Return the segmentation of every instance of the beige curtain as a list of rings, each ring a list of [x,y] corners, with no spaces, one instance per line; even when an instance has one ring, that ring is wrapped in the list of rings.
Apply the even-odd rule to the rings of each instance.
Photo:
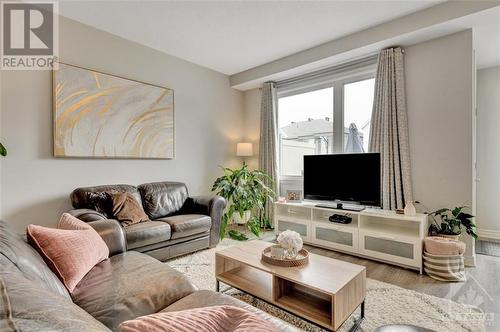
[[[260,122],[260,136],[259,159],[259,168],[270,176],[273,180],[275,184],[266,183],[275,190],[278,182],[277,143],[278,145],[277,130],[277,100],[275,83],[269,82],[264,84],[262,88]],[[267,202],[265,212],[265,216],[269,218],[271,225],[273,225],[273,202]]]
[[[404,208],[405,203],[412,200],[411,172],[409,150],[409,137],[405,93],[404,64],[404,50],[398,47],[382,50],[379,55],[375,84],[375,91],[370,133],[369,152],[379,152],[381,156],[382,182],[382,201],[384,209]]]

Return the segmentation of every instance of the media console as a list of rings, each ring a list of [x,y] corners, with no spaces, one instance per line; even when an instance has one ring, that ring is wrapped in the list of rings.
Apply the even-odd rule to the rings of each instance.
[[[276,234],[289,229],[298,232],[302,237],[304,243],[396,265],[418,270],[422,274],[422,252],[423,240],[427,233],[427,215],[421,213],[414,216],[399,215],[392,211],[368,208],[362,211],[350,211],[318,207],[311,203],[305,202],[301,203],[275,203],[274,221]],[[333,214],[349,215],[353,220],[350,224],[331,223],[328,218]]]

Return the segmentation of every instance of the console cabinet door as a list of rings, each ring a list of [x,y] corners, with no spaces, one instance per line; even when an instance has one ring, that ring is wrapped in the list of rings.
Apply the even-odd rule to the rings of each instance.
[[[371,231],[360,230],[360,253],[364,255],[410,266],[420,267],[419,266],[421,259],[421,245],[418,244],[419,239],[408,239],[396,236],[388,235]]]
[[[277,204],[275,207],[277,215],[282,216],[288,218],[301,219],[310,220],[311,218],[312,209],[307,207],[300,206],[296,206],[284,205]]]
[[[312,232],[313,242],[326,247],[330,248],[343,250],[350,251],[354,251],[358,249],[358,231],[355,227],[342,226],[329,223],[319,222],[313,222]]]
[[[306,221],[293,220],[278,216],[275,221],[276,223],[275,230],[277,235],[278,234],[286,230],[291,230],[296,232],[300,234],[304,242],[305,241],[310,242],[310,222]]]

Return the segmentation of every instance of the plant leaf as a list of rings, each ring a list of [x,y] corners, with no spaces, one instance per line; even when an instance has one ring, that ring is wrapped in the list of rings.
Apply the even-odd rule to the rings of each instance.
[[[474,218],[474,216],[470,214],[466,213],[461,213],[456,216],[457,218],[458,219],[462,221],[462,222],[469,219]]]
[[[2,143],[0,143],[0,155],[5,157],[6,155],[7,157],[7,151],[6,149]]]
[[[248,237],[244,234],[238,231],[234,230],[230,230],[228,233],[229,237],[235,240],[241,241],[245,241],[248,240]]]
[[[452,211],[452,215],[456,217],[460,214],[464,207],[464,206],[462,207],[455,207]]]
[[[254,235],[258,237],[260,233],[260,222],[258,218],[256,217],[252,217],[247,223],[247,227]]]

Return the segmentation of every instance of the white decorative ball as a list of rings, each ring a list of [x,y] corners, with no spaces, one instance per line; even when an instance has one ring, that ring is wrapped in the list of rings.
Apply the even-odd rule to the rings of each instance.
[[[287,230],[278,235],[277,241],[280,245],[282,247],[285,249],[293,249],[296,253],[298,252],[302,249],[303,245],[303,241],[299,233],[296,232],[291,230]]]

